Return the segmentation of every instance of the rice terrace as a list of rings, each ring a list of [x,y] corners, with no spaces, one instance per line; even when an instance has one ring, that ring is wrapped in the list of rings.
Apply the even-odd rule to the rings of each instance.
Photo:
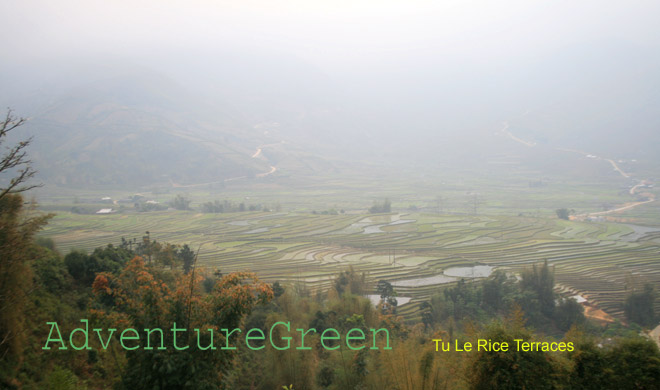
[[[515,271],[523,267],[546,260],[554,268],[556,280],[565,293],[582,296],[592,307],[603,310],[609,316],[624,321],[622,302],[628,289],[648,283],[659,284],[660,228],[647,228],[629,224],[568,221],[536,217],[438,215],[415,213],[399,213],[368,215],[325,215],[296,212],[254,212],[219,214],[173,211],[141,214],[81,215],[59,212],[42,234],[53,238],[63,252],[73,248],[88,250],[111,243],[119,244],[121,238],[141,237],[148,230],[154,239],[200,247],[198,266],[225,272],[251,270],[268,282],[280,281],[312,291],[327,288],[338,273],[351,267],[357,271],[366,272],[369,281],[387,280],[396,288],[400,305],[400,314],[409,319],[416,318],[420,304],[438,290],[463,278],[467,280],[487,276],[495,269]]]

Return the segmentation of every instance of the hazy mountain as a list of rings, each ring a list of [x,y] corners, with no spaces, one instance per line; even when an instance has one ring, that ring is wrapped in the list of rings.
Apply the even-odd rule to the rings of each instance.
[[[70,88],[38,95],[28,104],[17,104],[24,107],[31,119],[26,127],[35,138],[31,153],[43,180],[68,185],[105,184],[145,184],[161,182],[185,183],[218,180],[242,176],[253,176],[271,169],[265,160],[251,158],[258,145],[267,141],[230,110],[211,109],[168,78],[143,69],[120,70],[77,84]]]
[[[660,56],[655,50],[627,45],[577,45],[553,54],[528,66],[511,85],[510,99],[521,101],[519,114],[508,119],[519,135],[547,144],[608,154],[613,157],[622,157],[657,160],[657,146],[660,142],[660,116],[656,113],[660,103]]]
[[[445,61],[413,62],[406,59],[350,72],[329,73],[293,55],[275,51],[220,51],[205,55],[189,50],[176,58],[163,54],[143,59],[138,67],[119,60],[90,60],[84,64],[50,63],[3,70],[3,91],[0,100],[24,116],[30,116],[29,130],[36,136],[32,155],[44,180],[70,185],[96,184],[201,183],[246,176],[255,177],[277,167],[280,173],[312,173],[356,162],[427,169],[483,169],[485,163],[515,157],[530,168],[542,171],[559,169],[548,161],[567,161],[557,149],[579,150],[605,157],[656,161],[655,149],[660,140],[660,118],[655,111],[660,104],[660,55],[643,47],[610,44],[578,45],[520,62],[504,58],[489,63]],[[521,144],[502,131],[507,123],[507,133],[535,146]],[[262,145],[262,153],[252,157]]]

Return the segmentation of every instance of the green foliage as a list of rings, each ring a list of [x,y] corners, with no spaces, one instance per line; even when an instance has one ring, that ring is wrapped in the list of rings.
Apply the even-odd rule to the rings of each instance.
[[[69,370],[56,365],[51,372],[48,377],[46,381],[47,388],[51,390],[74,390],[82,388],[79,386],[77,377]]]
[[[224,211],[224,207],[222,203],[221,203],[217,200],[213,201],[215,202],[206,202],[202,204],[201,208],[201,212],[206,213],[223,213]]]
[[[644,338],[634,336],[617,340],[615,344],[605,347],[596,345],[594,340],[584,335],[573,339],[575,350],[567,354],[571,364],[567,379],[569,388],[573,389],[596,390],[608,388],[617,389],[656,389],[660,379],[660,353],[654,343]]]
[[[390,313],[395,314],[398,303],[396,298],[397,294],[392,286],[389,282],[383,280],[379,280],[376,287],[376,292],[380,295],[381,301],[381,310],[385,313]]]
[[[531,313],[539,310],[542,315],[548,318],[552,318],[555,307],[554,278],[553,270],[551,271],[546,260],[540,268],[535,264],[531,268],[526,269],[522,272],[521,289],[525,292],[531,293],[523,302],[522,309],[527,313]],[[541,323],[543,320],[531,317],[537,323]]]
[[[276,298],[277,298],[284,294],[285,290],[277,280],[276,282],[274,282],[272,287],[275,299]]]
[[[334,281],[334,287],[336,291],[340,296],[345,293],[348,293],[358,295],[362,295],[365,288],[366,278],[366,273],[358,273],[351,265],[347,271],[341,271]]]
[[[569,330],[573,326],[579,326],[585,323],[584,311],[584,307],[574,299],[570,298],[566,298],[561,300],[554,310],[554,318],[558,328],[564,332]]]
[[[171,207],[172,207],[177,210],[190,210],[190,205],[191,201],[183,196],[179,194],[170,202]]]
[[[77,251],[73,251],[65,256],[64,261],[69,273],[72,275],[74,279],[90,286],[96,275],[94,268],[91,264],[88,264],[89,256],[83,252]]]
[[[507,289],[507,277],[505,272],[501,271],[496,271],[487,279],[483,282],[482,289],[483,290],[482,297],[482,304],[483,308],[492,313],[495,313],[505,308],[505,297],[509,292]]]
[[[657,346],[652,342],[645,339],[637,338],[635,339],[624,339],[617,343],[617,345],[606,353],[605,358],[607,362],[608,386],[618,389],[657,389],[660,382],[660,353]]]
[[[567,388],[574,389],[609,388],[653,389],[658,382],[659,353],[653,344],[634,337],[639,327],[626,328],[630,335],[600,347],[590,340],[577,341],[574,353],[439,353],[429,350],[431,337],[472,340],[482,325],[520,305],[534,327],[555,334],[583,321],[582,307],[571,299],[557,300],[553,290],[554,274],[547,264],[534,266],[524,271],[521,283],[500,271],[479,282],[460,281],[420,305],[421,324],[404,324],[394,315],[375,310],[367,299],[359,296],[369,290],[365,274],[351,268],[344,270],[333,280],[329,291],[315,291],[316,297],[304,296],[288,285],[286,289],[277,282],[272,285],[274,301],[260,304],[254,300],[261,294],[254,290],[247,294],[233,294],[251,284],[250,279],[210,277],[202,270],[194,281],[173,266],[186,262],[180,257],[185,248],[153,241],[148,233],[136,249],[154,261],[131,270],[126,260],[134,255],[128,241],[119,247],[99,247],[90,254],[72,252],[67,262],[46,243],[36,247],[32,239],[21,249],[32,288],[21,314],[26,337],[19,349],[24,359],[0,366],[0,387],[47,388],[109,388],[198,388],[202,389],[233,388],[275,389],[288,382],[297,389],[350,389],[381,388],[435,389],[446,388]],[[292,327],[315,328],[319,333],[328,328],[344,331],[354,328],[385,327],[391,330],[394,351],[350,351],[340,342],[338,351],[297,351],[282,353],[267,349],[255,352],[240,349],[235,353],[204,354],[193,351],[128,351],[118,350],[47,354],[37,349],[44,338],[43,321],[57,319],[68,332],[78,319],[90,313],[83,311],[90,297],[88,288],[80,288],[83,281],[92,275],[98,279],[100,269],[109,289],[123,294],[100,293],[102,285],[96,285],[97,296],[90,308],[126,318],[133,327],[161,327],[190,320],[191,327],[209,324],[266,329],[277,320],[292,321]],[[539,338],[522,327],[496,323],[477,335],[494,340],[520,338],[531,341]],[[384,280],[375,286],[384,299],[396,296],[391,284]],[[319,334],[309,336],[305,343],[317,348]],[[139,304],[132,309],[124,306],[125,298]],[[137,275],[153,281],[155,285],[141,284]],[[115,325],[117,317],[96,319]],[[56,355],[58,366],[52,365]]]
[[[207,332],[199,332],[199,342],[190,329],[205,329],[211,327],[235,329],[256,304],[268,302],[272,297],[272,291],[268,285],[259,281],[253,273],[232,273],[219,280],[210,294],[202,293],[201,278],[192,279],[192,275],[180,275],[171,283],[137,256],[124,267],[119,275],[104,273],[98,274],[93,287],[96,297],[95,308],[100,310],[97,321],[121,318],[136,329],[154,328],[169,329],[176,323],[182,328],[189,329],[174,340],[173,332],[166,332],[163,338],[166,345],[185,349],[148,350],[140,348],[126,352],[127,364],[122,373],[121,388],[130,389],[156,388],[163,389],[219,389],[222,374],[231,367],[233,353],[219,348],[212,350],[203,350],[197,346],[209,346],[212,336]]]
[[[468,318],[478,318],[481,313],[480,304],[482,300],[482,290],[478,288],[473,284],[469,285],[465,282],[465,279],[461,279],[455,287],[449,288],[444,290],[444,298],[447,303],[446,310],[456,321]],[[443,317],[447,317],[446,313]]]
[[[420,308],[422,322],[427,329],[437,323],[444,323],[448,320],[459,325],[467,321],[482,323],[505,315],[516,307],[521,308],[525,318],[530,325],[550,332],[567,331],[571,326],[583,324],[585,320],[583,307],[572,299],[561,299],[559,306],[555,308],[554,277],[553,272],[546,263],[540,266],[535,265],[522,271],[522,277],[520,281],[502,271],[496,271],[481,283],[469,282],[464,279],[459,280],[455,286],[446,288],[439,294],[432,296],[430,302],[423,302]]]
[[[18,194],[6,193],[0,200],[0,306],[1,310],[0,321],[0,384],[13,374],[6,375],[16,369],[16,363],[20,361],[23,355],[26,332],[26,318],[25,311],[32,285],[32,271],[29,264],[35,254],[32,250],[34,234],[46,223],[50,215],[31,217],[27,216],[23,206],[23,198]]]
[[[85,286],[90,286],[98,273],[105,272],[117,273],[127,262],[133,255],[131,251],[122,247],[116,247],[109,243],[106,247],[101,248],[97,248],[89,255],[79,251],[73,251],[66,255],[64,259],[64,263],[73,278]]]
[[[656,295],[654,286],[646,283],[642,291],[633,291],[626,299],[624,306],[626,317],[631,321],[643,326],[651,327],[656,325],[655,321],[654,304]]]
[[[484,351],[476,352],[474,359],[469,369],[470,374],[468,379],[471,389],[478,390],[517,389],[554,389],[558,387],[559,383],[556,375],[558,371],[555,360],[549,355],[541,351],[519,351],[514,347],[516,344],[514,339],[532,340],[531,334],[523,329],[510,328],[502,324],[494,324],[488,328],[480,338],[497,342],[506,342],[512,347],[507,351]]]
[[[53,239],[48,237],[37,237],[35,240],[35,244],[37,245],[55,252],[57,251],[55,243]]]
[[[55,294],[65,291],[71,284],[71,276],[63,260],[59,254],[50,250],[42,248],[35,248],[34,259],[32,267],[40,285],[48,292]]]
[[[332,385],[335,379],[335,375],[334,368],[325,363],[326,364],[322,364],[318,370],[316,377],[316,383],[323,389],[325,389]]]
[[[134,203],[134,208],[139,212],[143,212],[162,211],[167,209],[167,206],[156,202],[146,201],[148,202],[138,202]]]
[[[369,208],[369,212],[373,214],[374,213],[387,213],[391,212],[391,203],[389,199],[385,199],[382,203],[376,202]]]
[[[566,208],[561,208],[556,210],[555,211],[555,212],[558,218],[565,220],[569,220],[570,212],[570,210]]]
[[[580,341],[575,343],[575,351],[567,353],[572,363],[568,379],[568,384],[570,389],[595,390],[606,389],[609,384],[606,375],[602,374],[607,367],[607,363],[603,351],[594,344],[593,341]]]
[[[269,211],[269,209],[261,204],[252,204],[246,205],[245,203],[235,204],[230,201],[225,200],[221,203],[218,199],[212,202],[210,201],[202,204],[200,210],[203,213],[230,213],[235,212],[258,211]]]
[[[180,259],[182,263],[184,274],[188,274],[191,270],[195,260],[196,254],[189,248],[188,244],[184,244],[180,251],[179,249],[177,254]]]

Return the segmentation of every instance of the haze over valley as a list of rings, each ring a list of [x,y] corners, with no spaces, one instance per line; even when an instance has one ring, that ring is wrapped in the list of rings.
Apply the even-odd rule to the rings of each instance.
[[[660,300],[656,299],[660,278],[660,36],[656,21],[660,6],[651,0],[609,5],[599,1],[335,1],[331,2],[281,1],[59,1],[31,0],[0,5],[8,34],[1,34],[0,106],[7,108],[0,125],[0,259],[0,371],[0,388],[106,388],[313,389],[650,388],[660,380]],[[172,326],[172,321],[198,327],[271,329],[279,323],[319,331],[306,339],[321,352],[252,349],[249,339],[236,350],[132,350],[116,346],[77,354],[34,347],[54,342],[42,325],[59,321],[72,349],[78,316],[92,326]],[[441,352],[430,340],[466,341],[475,336],[488,341],[534,340],[545,350]],[[397,353],[354,349],[348,339],[326,349],[325,330],[363,332],[381,327]],[[548,349],[560,342],[578,351]],[[306,332],[289,339],[305,344]]]

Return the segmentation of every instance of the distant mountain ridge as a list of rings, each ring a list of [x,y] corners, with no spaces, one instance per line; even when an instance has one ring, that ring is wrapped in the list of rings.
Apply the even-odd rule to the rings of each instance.
[[[371,164],[385,169],[448,170],[469,168],[479,173],[488,162],[524,155],[523,164],[557,172],[549,162],[565,158],[557,149],[573,149],[617,160],[637,160],[654,166],[660,159],[655,146],[660,143],[660,118],[655,107],[660,106],[660,56],[643,48],[608,44],[575,46],[520,63],[503,58],[500,63],[415,63],[410,60],[358,73],[329,75],[309,63],[283,53],[256,52],[214,53],[205,58],[202,53],[184,53],[176,59],[151,58],[152,67],[127,65],[119,61],[97,61],[75,69],[71,63],[34,65],[19,72],[0,68],[0,83],[8,87],[0,92],[0,102],[15,109],[17,115],[32,117],[26,128],[36,137],[30,152],[44,181],[65,185],[102,185],[197,184],[242,177],[257,178],[277,167],[277,175],[304,174],[347,168],[347,174],[359,164]],[[502,122],[508,122],[511,135],[539,146],[534,149],[501,135]],[[268,144],[255,159],[255,151]]]
[[[140,72],[116,75],[75,87],[36,108],[26,128],[35,136],[31,152],[42,180],[62,185],[82,186],[87,185],[133,185],[172,182],[181,183],[226,179],[241,176],[254,176],[271,168],[264,160],[250,158],[256,146],[269,140],[260,138],[258,133],[240,121],[240,115],[226,112],[211,113],[209,109],[170,80],[158,75]]]

